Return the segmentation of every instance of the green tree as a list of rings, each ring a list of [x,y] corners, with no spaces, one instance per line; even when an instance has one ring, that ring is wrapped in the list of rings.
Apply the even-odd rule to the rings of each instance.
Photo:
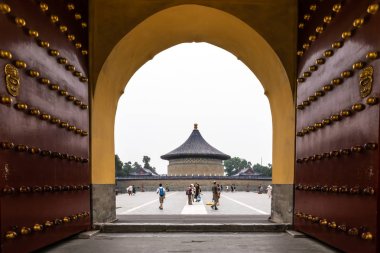
[[[269,162],[268,166],[263,166],[257,163],[253,166],[253,168],[256,173],[260,173],[263,176],[271,177],[272,175],[272,166]]]
[[[244,159],[238,157],[234,157],[224,162],[225,172],[227,176],[229,176],[233,175],[246,168],[251,168],[253,169],[255,173],[259,173],[263,176],[270,177],[272,176],[272,164],[268,162],[268,166],[263,166],[257,163],[256,164],[252,166],[252,163]]]
[[[136,171],[142,168],[142,167],[138,162],[134,162],[132,166],[133,170]]]
[[[132,164],[129,160],[126,164],[125,162],[122,169],[126,174],[127,176],[134,172],[135,172],[132,166]]]
[[[149,163],[151,159],[151,158],[147,156],[143,156],[144,169],[148,169],[155,173],[156,173],[156,168],[151,166]]]
[[[225,172],[228,177],[237,173],[241,170],[245,168],[251,168],[252,164],[246,160],[238,157],[234,157],[224,162]]]
[[[149,163],[151,159],[149,158],[151,157],[145,156],[143,158],[143,166],[136,162],[133,163],[130,161],[123,163],[120,158],[116,153],[115,155],[115,176],[118,177],[126,177],[139,170],[143,168],[148,169],[155,173],[156,173],[156,168],[151,166]]]
[[[126,172],[124,171],[123,170],[123,163],[117,154],[115,154],[115,176],[118,177],[123,177],[127,176]]]
[[[143,160],[144,166],[145,169],[149,169],[150,168],[150,164],[149,163],[151,159],[149,159],[151,158],[147,156],[143,156]]]

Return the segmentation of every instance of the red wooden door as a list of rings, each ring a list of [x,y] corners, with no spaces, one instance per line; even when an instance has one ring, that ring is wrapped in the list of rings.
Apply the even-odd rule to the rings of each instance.
[[[0,111],[0,206],[1,252],[29,252],[89,228],[90,224],[90,172],[88,163],[89,159],[89,130],[87,46],[87,1],[38,0],[11,0],[0,2],[0,65],[1,69],[0,94],[1,98]]]
[[[380,66],[379,56],[380,46],[380,17],[378,1],[365,0],[361,1],[350,0],[344,1],[300,1],[298,53],[299,57],[297,93],[297,119],[295,193],[295,211],[294,224],[297,229],[346,252],[379,252],[379,122]]]

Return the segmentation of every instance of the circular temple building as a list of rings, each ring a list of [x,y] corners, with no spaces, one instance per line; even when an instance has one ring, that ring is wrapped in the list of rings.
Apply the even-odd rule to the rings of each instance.
[[[168,176],[213,176],[224,176],[224,169],[223,160],[230,159],[230,156],[221,152],[206,142],[200,133],[197,127],[197,124],[194,124],[194,129],[189,137],[181,146],[166,154],[161,156],[161,158],[169,161],[168,170]]]

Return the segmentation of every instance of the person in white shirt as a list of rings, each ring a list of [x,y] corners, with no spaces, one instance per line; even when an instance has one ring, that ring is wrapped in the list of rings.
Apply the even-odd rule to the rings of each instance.
[[[270,185],[268,185],[267,190],[268,197],[271,198],[272,194],[272,186]]]

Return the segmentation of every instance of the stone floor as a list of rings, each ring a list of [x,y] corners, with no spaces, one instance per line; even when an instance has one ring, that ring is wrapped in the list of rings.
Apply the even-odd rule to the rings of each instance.
[[[215,214],[211,215],[207,214],[199,215],[159,215],[136,215],[118,215],[118,219],[113,223],[123,223],[127,224],[132,223],[151,223],[149,224],[158,223],[185,224],[196,223],[226,223],[230,224],[267,223],[273,223],[268,220],[268,215],[229,215],[221,214],[219,215]]]
[[[295,238],[284,232],[257,232],[233,233],[222,230],[225,232],[193,233],[178,232],[166,233],[129,233],[99,233],[89,239],[78,239],[74,237],[45,249],[41,252],[66,253],[100,253],[104,252],[109,253],[127,252],[140,253],[186,253],[195,252],[200,253],[204,252],[211,253],[247,253],[251,252],[260,253],[285,252],[300,253],[326,253],[337,252],[325,245],[310,238]],[[247,224],[251,223],[268,224],[271,200],[267,195],[250,192],[223,192],[220,201],[219,211],[210,208],[212,196],[210,192],[204,192],[201,202],[187,205],[187,197],[184,192],[168,192],[164,204],[164,210],[158,210],[158,195],[153,192],[138,192],[134,197],[126,194],[118,195],[116,201],[118,224],[126,225],[140,223],[171,223],[194,224],[199,222],[206,223],[240,223]]]
[[[193,252],[200,253],[204,252],[211,253],[249,253],[251,252],[258,253],[329,253],[338,252],[310,238],[294,238],[286,233],[187,233],[165,233],[119,234],[110,234],[99,234],[89,239],[70,239],[45,249],[40,252],[53,253],[117,253],[121,252],[142,253],[189,253]]]
[[[138,192],[135,196],[130,196],[127,194],[123,194],[116,196],[116,211],[118,216],[127,215],[206,215],[263,215],[263,217],[268,218],[270,214],[271,200],[266,194],[258,194],[255,192],[224,192],[221,194],[219,210],[213,210],[210,206],[212,198],[212,192],[203,192],[202,197],[202,201],[198,203],[194,202],[190,207],[187,203],[187,197],[184,192],[168,192],[165,199],[163,211],[158,209],[158,195],[154,192]]]

